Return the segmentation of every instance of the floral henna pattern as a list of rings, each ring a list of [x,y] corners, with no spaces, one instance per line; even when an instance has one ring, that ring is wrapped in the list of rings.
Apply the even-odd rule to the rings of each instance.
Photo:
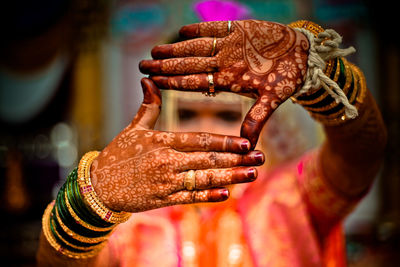
[[[97,194],[103,203],[111,209],[121,211],[138,212],[178,204],[213,201],[224,201],[228,196],[228,190],[222,186],[233,184],[253,181],[257,175],[254,167],[263,163],[264,159],[262,152],[256,151],[249,152],[250,144],[248,140],[238,137],[216,135],[208,133],[177,133],[157,131],[152,130],[158,117],[161,103],[160,92],[153,82],[149,79],[143,78],[142,83],[144,94],[144,101],[133,121],[106,147],[94,161],[91,167],[91,175],[92,183]],[[184,188],[184,178],[188,170],[195,170],[196,178],[196,190],[188,191]]]
[[[215,90],[229,91],[257,98],[255,105],[251,108],[244,121],[242,127],[241,135],[249,139],[254,147],[257,142],[258,136],[267,119],[275,109],[297,91],[303,84],[306,72],[309,45],[308,40],[303,34],[287,26],[273,22],[253,20],[245,20],[241,21],[233,21],[231,31],[228,35],[227,22],[208,22],[184,26],[179,33],[189,38],[200,37],[210,37],[193,39],[179,43],[179,49],[183,50],[185,43],[190,47],[189,51],[211,51],[213,36],[217,37],[216,56],[196,57],[201,52],[185,53],[183,57],[173,57],[168,50],[173,48],[175,44],[157,46],[153,50],[153,54],[165,59],[145,60],[141,62],[140,67],[142,72],[155,75],[151,77],[155,83],[162,88],[169,88],[181,90],[208,91],[208,79],[205,73],[213,70]],[[190,73],[199,79],[194,86],[187,86],[186,73]],[[163,67],[162,71],[157,71],[157,64]],[[202,40],[197,43],[193,40]],[[166,73],[170,76],[161,76]]]
[[[189,74],[194,73],[209,72],[214,71],[217,67],[217,63],[215,59],[211,58],[186,58],[185,60],[177,59],[167,59],[161,62],[160,63],[160,72],[164,74]]]
[[[181,85],[183,86],[181,87],[189,90],[193,90],[199,87],[200,83],[201,82],[199,77],[195,75],[188,75],[184,77],[183,77]]]

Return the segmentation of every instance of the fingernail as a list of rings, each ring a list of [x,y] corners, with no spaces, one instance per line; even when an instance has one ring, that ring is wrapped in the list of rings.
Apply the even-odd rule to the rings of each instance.
[[[250,179],[254,180],[256,177],[256,169],[252,168],[248,170],[247,177]]]
[[[220,189],[220,195],[225,199],[227,199],[229,196],[229,190],[225,188],[224,189]]]
[[[258,152],[254,155],[254,159],[259,163],[263,163],[264,161],[264,154],[262,152]]]
[[[249,141],[243,141],[241,144],[241,146],[242,150],[246,150],[246,151],[250,149],[250,145]]]

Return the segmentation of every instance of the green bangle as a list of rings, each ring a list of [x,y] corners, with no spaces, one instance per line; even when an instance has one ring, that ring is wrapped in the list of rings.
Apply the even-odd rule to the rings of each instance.
[[[60,233],[57,232],[54,228],[55,228],[54,224],[55,224],[54,218],[51,218],[50,221],[50,229],[53,235],[53,236],[56,240],[62,247],[74,252],[81,253],[94,249],[94,245],[93,247],[89,246],[85,246],[83,247],[75,245],[67,241],[62,237]]]
[[[327,91],[322,88],[321,88],[315,92],[314,93],[301,95],[296,98],[295,102],[304,106],[310,106],[324,99],[329,95]],[[330,79],[334,80],[336,71],[339,64],[339,59],[335,60],[334,61],[330,75]]]
[[[66,207],[66,204],[64,200],[64,191],[66,190],[60,190],[58,195],[57,197],[56,204],[59,211],[60,217],[64,224],[70,229],[74,232],[78,234],[86,237],[93,238],[104,236],[110,233],[110,231],[105,231],[101,232],[93,231],[84,227],[77,222],[71,215]]]
[[[79,189],[77,186],[77,168],[75,168],[68,177],[67,181],[68,185],[66,192],[67,192],[68,199],[71,205],[74,209],[79,218],[84,218],[84,220],[94,226],[107,228],[113,226],[113,224],[109,224],[92,212],[91,212],[82,200],[79,194]]]
[[[78,216],[81,218],[85,218],[85,221],[97,227],[104,227],[106,228],[114,226],[116,224],[110,223],[105,221],[96,214],[90,210],[84,202],[83,201],[81,193],[80,195],[79,186],[77,180],[77,176],[76,174],[75,179],[73,179],[70,185],[71,198],[69,198],[70,203],[72,204],[74,203],[77,211],[80,211],[83,213],[81,214],[78,212]],[[84,216],[79,216],[82,215]]]
[[[65,232],[58,221],[56,217],[56,213],[55,212],[56,207],[55,205],[53,209],[51,212],[51,216],[50,220],[54,220],[53,221],[55,228],[54,230],[68,242],[76,246],[81,247],[93,247],[102,243],[103,242],[93,242],[91,243],[87,242],[83,242],[76,239],[72,237],[67,233]]]

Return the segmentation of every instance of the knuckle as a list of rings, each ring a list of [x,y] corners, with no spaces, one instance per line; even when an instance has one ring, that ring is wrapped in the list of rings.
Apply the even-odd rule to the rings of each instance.
[[[209,171],[206,176],[206,184],[207,186],[211,186],[215,184],[214,179],[215,181],[215,175],[214,171]]]
[[[197,196],[198,194],[196,190],[192,191],[190,191],[190,195],[189,198],[191,203],[197,202],[197,198],[198,198]]]
[[[225,137],[227,138],[224,138],[223,149],[225,151],[230,150],[232,148],[233,142],[233,138],[229,137]]]
[[[214,167],[215,165],[216,167],[217,159],[217,153],[215,152],[210,152],[209,157],[210,165]]]

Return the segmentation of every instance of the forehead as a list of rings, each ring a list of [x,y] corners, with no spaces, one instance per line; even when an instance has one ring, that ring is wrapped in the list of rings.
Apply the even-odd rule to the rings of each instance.
[[[241,110],[246,102],[245,97],[240,96],[232,93],[222,92],[218,93],[215,97],[208,97],[198,92],[197,93],[189,92],[176,92],[172,95],[175,100],[178,108],[182,108],[194,110],[194,109],[215,110],[224,110],[241,111]],[[171,96],[171,94],[168,95]]]

